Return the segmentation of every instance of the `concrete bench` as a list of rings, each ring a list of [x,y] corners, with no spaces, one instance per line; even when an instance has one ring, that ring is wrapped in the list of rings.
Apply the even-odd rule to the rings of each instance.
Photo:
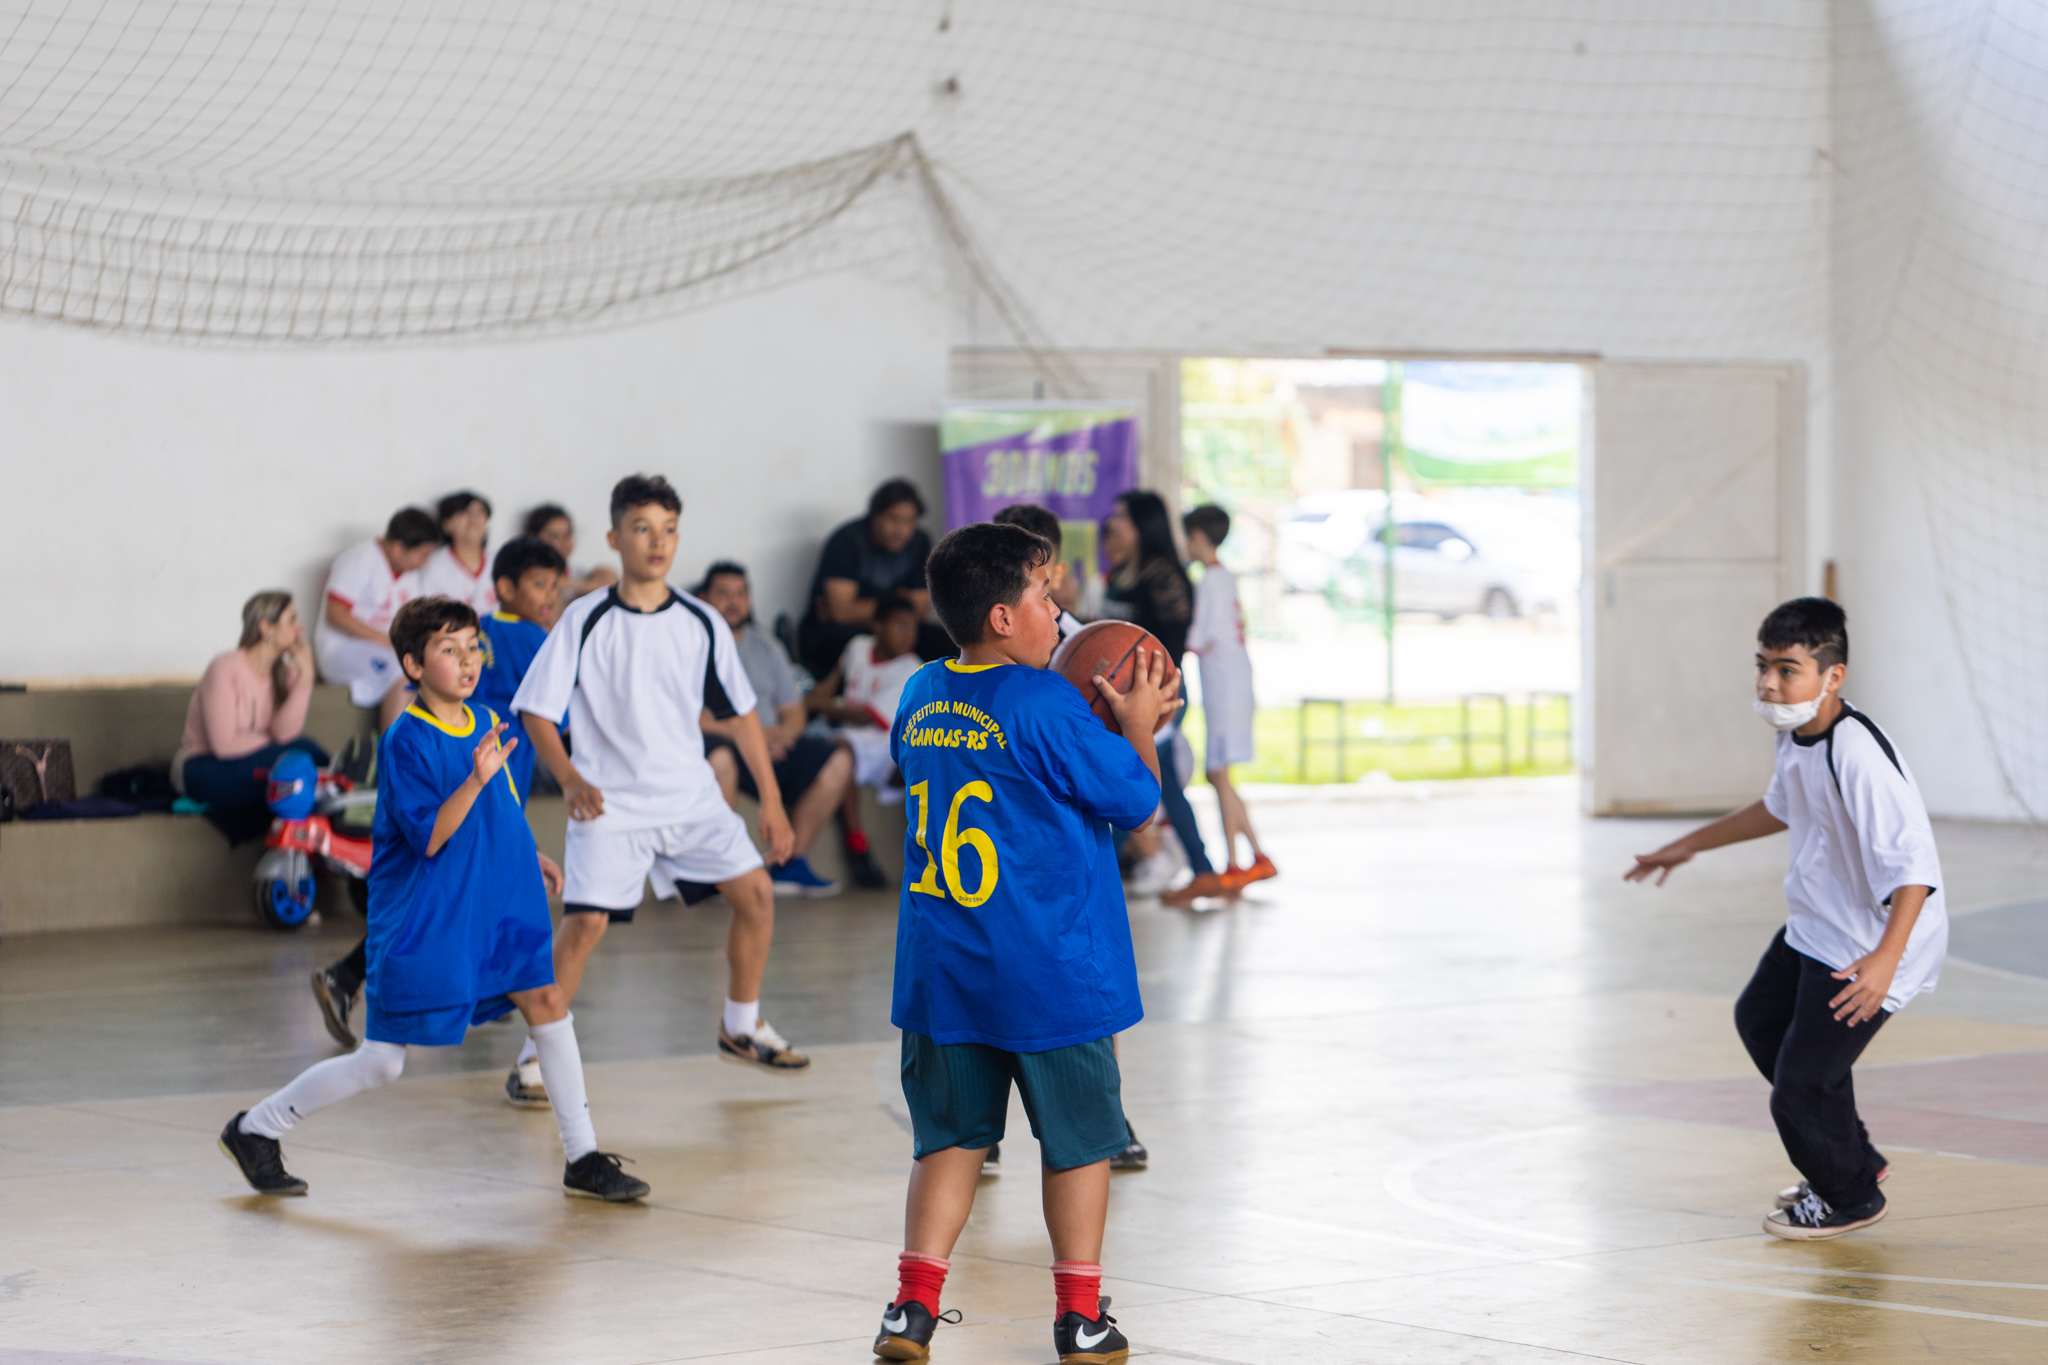
[[[132,818],[82,821],[18,821],[0,827],[0,935],[72,930],[191,924],[239,924],[265,931],[252,905],[252,876],[260,842],[233,849],[203,817],[148,814]],[[134,764],[168,762],[179,738],[193,684],[168,682],[128,687],[46,689],[0,695],[0,737],[69,739],[81,795],[94,790],[102,773]],[[305,730],[331,750],[370,727],[372,713],[353,707],[341,687],[317,687]],[[892,879],[900,874],[904,807],[881,807],[863,793],[864,821],[874,841],[875,859]],[[561,797],[535,797],[528,814],[541,850],[559,860],[568,818]],[[828,827],[815,842],[813,864],[822,875],[845,880],[838,835]],[[338,885],[323,877],[317,904],[324,914],[351,916]],[[754,804],[742,797],[741,810],[754,830]]]

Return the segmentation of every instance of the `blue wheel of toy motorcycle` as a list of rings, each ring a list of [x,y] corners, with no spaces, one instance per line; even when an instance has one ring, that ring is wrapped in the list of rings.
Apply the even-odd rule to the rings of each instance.
[[[260,915],[274,928],[284,931],[296,930],[304,925],[313,911],[315,884],[310,877],[294,882],[282,879],[260,880],[255,885],[255,901]]]

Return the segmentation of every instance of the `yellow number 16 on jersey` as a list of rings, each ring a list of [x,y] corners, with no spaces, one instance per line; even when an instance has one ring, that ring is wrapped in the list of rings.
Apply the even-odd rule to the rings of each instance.
[[[915,892],[943,898],[950,892],[951,899],[965,908],[976,908],[988,900],[995,890],[1000,876],[997,849],[985,830],[959,827],[964,803],[970,798],[993,803],[993,791],[986,781],[973,781],[960,788],[953,796],[944,829],[939,856],[933,859],[926,836],[931,806],[928,780],[910,785],[908,795],[917,801],[919,807],[915,838],[927,861],[922,877],[910,887]],[[981,864],[979,885],[970,892],[962,883],[959,854],[963,846],[974,849]],[[942,891],[938,882],[942,868],[947,890]]]

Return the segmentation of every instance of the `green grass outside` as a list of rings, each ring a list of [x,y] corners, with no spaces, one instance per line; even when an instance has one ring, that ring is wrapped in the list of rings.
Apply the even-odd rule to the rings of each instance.
[[[1341,772],[1337,754],[1338,707],[1318,702],[1307,709],[1308,743],[1304,770],[1301,707],[1266,707],[1254,713],[1255,760],[1232,770],[1238,782],[1303,783],[1353,782],[1378,769],[1397,780],[1446,779],[1503,775],[1554,775],[1572,772],[1569,699],[1546,695],[1535,704],[1535,754],[1530,754],[1528,701],[1507,703],[1507,765],[1503,768],[1501,703],[1491,699],[1473,701],[1470,710],[1470,744],[1466,746],[1461,708],[1457,702],[1414,705],[1348,701],[1343,708],[1344,750]],[[1205,719],[1199,706],[1191,707],[1183,725],[1199,765],[1204,751]]]

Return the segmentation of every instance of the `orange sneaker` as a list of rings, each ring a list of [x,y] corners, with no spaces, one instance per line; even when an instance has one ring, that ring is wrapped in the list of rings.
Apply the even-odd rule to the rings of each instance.
[[[1187,907],[1200,898],[1220,898],[1232,894],[1232,890],[1225,882],[1223,877],[1214,872],[1198,874],[1193,880],[1183,887],[1163,893],[1160,897],[1162,904],[1177,907]]]
[[[1254,882],[1275,878],[1278,874],[1277,868],[1269,857],[1260,852],[1251,866],[1242,871],[1239,886],[1248,885]]]

